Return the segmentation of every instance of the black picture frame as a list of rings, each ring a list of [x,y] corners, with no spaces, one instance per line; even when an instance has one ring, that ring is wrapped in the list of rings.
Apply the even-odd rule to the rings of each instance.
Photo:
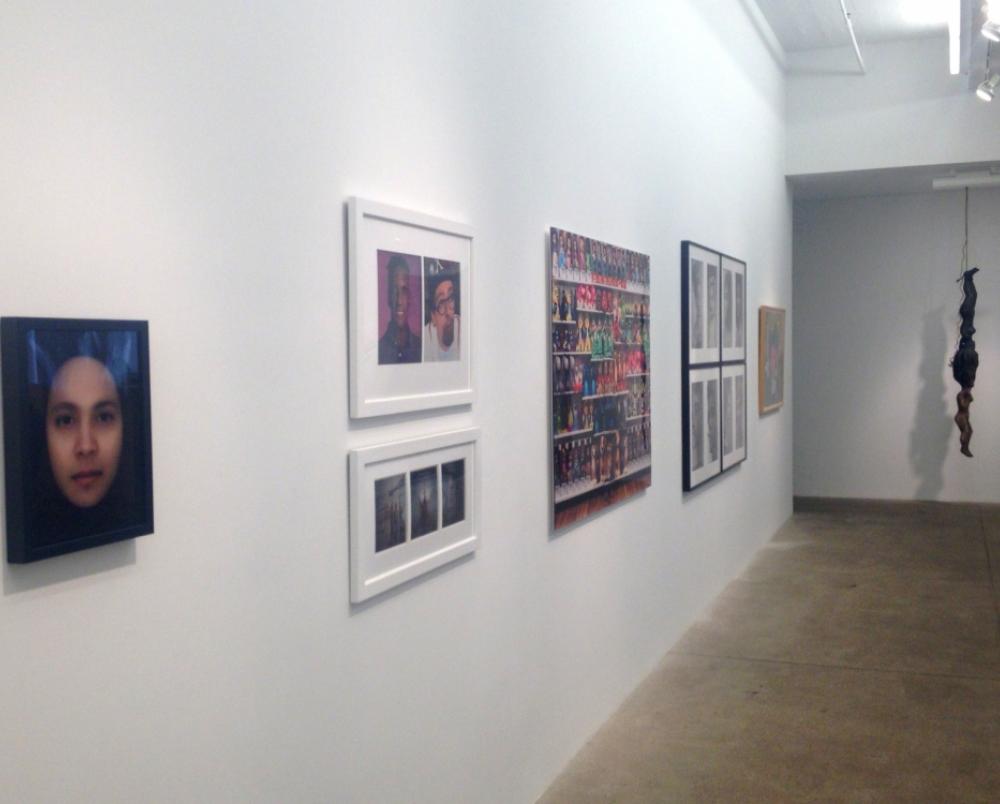
[[[7,317],[0,319],[0,358],[2,366],[7,563],[28,563],[152,533],[154,528],[148,321],[126,320]]]
[[[694,241],[686,240],[681,242],[681,352],[682,446],[682,489],[690,493],[739,465],[748,458],[747,377],[747,265],[744,261]],[[708,377],[718,377],[718,396],[714,411],[717,417],[715,453],[719,457],[717,462],[704,463],[704,454],[711,449],[706,445],[700,454],[693,435],[698,406],[697,385],[706,383]],[[743,378],[741,383],[734,379],[730,384],[730,393],[735,395],[737,387],[742,386],[741,398],[729,397],[732,415],[727,418],[724,414],[724,378],[733,376],[734,372]],[[708,265],[716,268],[713,298],[709,299]],[[725,272],[728,268],[731,281],[728,303],[724,297]],[[731,313],[729,334],[724,331],[727,302]],[[724,439],[729,437],[730,452],[723,453]],[[704,269],[704,281],[699,283],[699,263]],[[713,429],[705,425],[702,435]],[[701,391],[702,397],[707,391],[706,385]],[[714,321],[714,329],[708,325]],[[698,300],[704,298],[703,306]]]

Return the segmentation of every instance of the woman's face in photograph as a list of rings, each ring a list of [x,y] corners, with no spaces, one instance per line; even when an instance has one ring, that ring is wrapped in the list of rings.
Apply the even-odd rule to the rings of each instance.
[[[122,445],[122,415],[119,395],[113,379],[104,364],[90,357],[75,357],[63,364],[53,379],[46,414],[46,433],[49,456],[54,478],[58,487],[71,503],[82,508],[94,507],[105,497],[117,474]]]

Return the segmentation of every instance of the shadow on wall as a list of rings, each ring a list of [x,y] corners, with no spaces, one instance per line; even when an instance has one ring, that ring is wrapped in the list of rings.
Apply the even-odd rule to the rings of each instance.
[[[922,358],[919,369],[920,388],[913,428],[910,434],[909,458],[911,466],[919,481],[915,497],[921,500],[937,500],[943,488],[943,467],[950,439],[952,424],[946,401],[947,390],[943,376],[942,366],[947,364],[949,347],[948,333],[944,323],[944,307],[940,306],[924,314],[922,340]]]

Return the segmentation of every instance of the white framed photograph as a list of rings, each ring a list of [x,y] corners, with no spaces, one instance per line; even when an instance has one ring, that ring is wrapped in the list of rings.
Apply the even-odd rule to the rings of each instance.
[[[686,347],[687,365],[694,365],[720,361],[720,257],[718,253],[686,240],[683,244],[683,259],[684,267],[682,287],[684,302],[682,313],[685,317],[683,336]]]
[[[746,459],[747,452],[746,437],[747,427],[746,404],[746,381],[747,375],[745,363],[722,366],[722,470],[724,471]]]
[[[350,454],[350,537],[351,603],[361,602],[473,552],[478,547],[479,469],[479,428],[470,428],[442,434],[353,450]]]
[[[722,472],[720,441],[720,368],[715,366],[689,370],[687,390],[683,404],[684,432],[684,489],[689,492]]]
[[[746,359],[746,263],[727,256],[721,257],[722,362]]]
[[[354,419],[473,403],[472,362],[472,229],[466,225],[353,197],[348,204],[350,343],[350,412]]]

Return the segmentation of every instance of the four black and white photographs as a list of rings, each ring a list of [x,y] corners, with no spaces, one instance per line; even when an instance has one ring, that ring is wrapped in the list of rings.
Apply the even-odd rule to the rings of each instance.
[[[746,403],[746,318],[747,272],[745,262],[690,241],[683,241],[682,247],[681,293],[682,367],[682,483],[684,491],[691,491],[746,459],[747,452]]]

